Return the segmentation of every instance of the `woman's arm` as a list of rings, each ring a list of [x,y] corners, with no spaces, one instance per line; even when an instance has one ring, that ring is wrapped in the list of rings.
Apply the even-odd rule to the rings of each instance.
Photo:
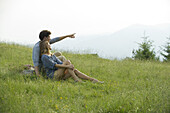
[[[43,63],[44,67],[47,67],[51,69],[55,69],[55,67],[60,68],[65,68],[74,69],[74,66],[71,64],[67,64],[65,63],[61,64],[57,64],[57,62],[55,62],[46,55],[43,55],[41,58],[41,59]]]
[[[58,68],[65,68],[74,69],[74,68],[73,64],[66,65],[64,64],[56,64],[54,65]]]

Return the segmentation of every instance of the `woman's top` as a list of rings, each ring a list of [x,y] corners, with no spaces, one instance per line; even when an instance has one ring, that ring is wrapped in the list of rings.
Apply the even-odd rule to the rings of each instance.
[[[40,41],[36,43],[33,48],[32,57],[34,66],[38,66],[40,71],[40,68],[41,70],[42,64],[40,57]],[[51,44],[55,43],[56,42],[60,41],[60,37],[57,37],[52,39],[48,42]]]
[[[44,54],[44,55],[41,56],[41,60],[43,64],[43,66],[45,69],[46,73],[49,78],[53,78],[54,74],[54,73],[58,68],[54,65],[59,64],[63,64],[61,60],[58,59],[55,55],[49,56]]]

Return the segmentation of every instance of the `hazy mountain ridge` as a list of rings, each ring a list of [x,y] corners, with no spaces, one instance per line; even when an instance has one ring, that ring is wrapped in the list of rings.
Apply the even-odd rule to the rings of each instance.
[[[131,57],[132,55],[132,50],[135,49],[136,49],[140,46],[136,43],[140,43],[144,40],[140,37],[143,37],[145,31],[145,36],[149,36],[149,39],[153,41],[154,41],[153,44],[154,47],[156,52],[158,52],[160,50],[160,46],[164,45],[167,42],[166,37],[169,37],[170,35],[170,24],[163,24],[152,26],[136,24],[123,29],[111,34],[97,35],[89,35],[85,36],[77,37],[77,39],[73,40],[70,39],[66,41],[60,42],[54,46],[57,47],[55,48],[66,50],[79,50],[77,51],[86,50],[90,50],[95,53],[97,53],[100,55],[99,56],[107,58],[120,58]]]

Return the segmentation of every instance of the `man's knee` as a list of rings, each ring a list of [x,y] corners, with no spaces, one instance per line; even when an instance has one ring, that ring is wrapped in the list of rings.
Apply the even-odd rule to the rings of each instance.
[[[75,69],[74,68],[74,72],[77,72],[79,70]]]
[[[62,55],[62,53],[60,52],[56,52],[53,54],[57,57]]]
[[[72,63],[68,60],[66,60],[62,63],[66,65],[68,65]]]
[[[67,59],[63,56],[58,56],[57,58],[61,60],[63,62]]]

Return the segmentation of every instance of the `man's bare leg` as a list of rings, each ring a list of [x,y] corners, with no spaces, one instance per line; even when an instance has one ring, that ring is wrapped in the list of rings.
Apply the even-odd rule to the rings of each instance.
[[[65,57],[66,56],[63,56],[61,52],[55,52],[54,55],[63,62],[67,60]]]

